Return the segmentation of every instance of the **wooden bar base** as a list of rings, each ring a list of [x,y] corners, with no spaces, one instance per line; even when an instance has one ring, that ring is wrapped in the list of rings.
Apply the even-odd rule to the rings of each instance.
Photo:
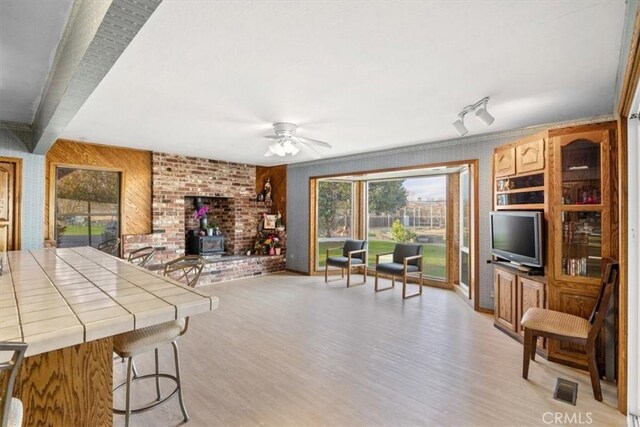
[[[15,389],[15,396],[22,400],[24,407],[23,426],[113,426],[112,405],[113,358],[112,347],[112,338],[109,337],[25,358]]]

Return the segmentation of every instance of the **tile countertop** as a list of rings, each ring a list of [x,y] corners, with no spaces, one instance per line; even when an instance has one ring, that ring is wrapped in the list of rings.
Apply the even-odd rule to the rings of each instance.
[[[90,247],[75,248],[56,248],[0,253],[4,269],[0,282],[0,341],[23,341],[29,344],[26,357],[110,336],[164,322],[213,310],[218,307],[218,298],[170,279],[111,256]]]

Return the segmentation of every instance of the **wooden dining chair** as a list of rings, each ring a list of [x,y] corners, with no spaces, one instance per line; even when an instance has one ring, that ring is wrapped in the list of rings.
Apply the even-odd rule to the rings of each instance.
[[[104,252],[116,257],[119,257],[120,253],[120,238],[116,238],[110,239],[102,242],[98,245],[97,249]]]
[[[600,375],[596,359],[596,340],[604,325],[607,311],[611,297],[618,285],[619,265],[617,261],[611,260],[605,260],[605,271],[596,302],[591,314],[588,319],[566,313],[546,309],[530,308],[526,311],[521,321],[524,331],[523,370],[522,377],[527,380],[530,361],[535,359],[537,337],[544,337],[586,346],[588,367],[590,375],[594,397],[597,401],[602,401],[602,395],[600,383]]]
[[[23,407],[22,403],[18,398],[12,397],[15,381],[18,374],[27,349],[28,344],[21,342],[0,342],[0,352],[14,353],[8,361],[0,362],[0,383],[2,387],[0,389],[0,418],[2,422],[1,427],[22,427]]]
[[[328,282],[328,272],[329,266],[340,268],[343,279],[345,270],[347,271],[347,282],[346,286],[350,287],[350,279],[351,269],[354,267],[363,267],[364,271],[364,278],[363,283],[366,283],[367,277],[367,248],[366,250],[367,240],[346,240],[344,245],[342,248],[342,256],[329,256],[331,250],[338,249],[341,248],[329,248],[326,250],[325,271],[325,283]]]
[[[402,277],[403,284],[402,295],[403,299],[417,296],[422,294],[422,279],[423,273],[422,268],[423,246],[415,244],[396,244],[393,252],[383,253],[376,255],[375,277],[375,291],[377,292],[395,288],[395,277]],[[407,277],[412,274],[419,274],[418,291],[411,294],[407,294]],[[392,283],[391,287],[379,288],[378,283],[378,277],[380,273],[390,275],[392,279]],[[392,262],[380,263],[381,256],[393,254]]]
[[[188,331],[189,317],[179,319],[117,335],[113,339],[113,349],[117,356],[128,361],[127,366],[127,380],[116,387],[113,392],[126,385],[125,409],[112,408],[114,413],[125,415],[125,427],[129,426],[130,416],[150,409],[168,400],[177,393],[180,406],[185,422],[190,420],[183,400],[177,339]],[[164,274],[191,287],[195,286],[205,266],[205,259],[196,255],[188,255],[170,261],[165,265]],[[155,402],[136,409],[131,409],[131,386],[133,382],[155,377],[157,398]],[[155,373],[144,375],[133,375],[133,357],[152,350],[155,352]],[[159,373],[159,348],[170,343],[173,348],[175,367],[175,374]],[[176,385],[175,389],[163,399],[160,388],[159,378],[166,378],[172,380]]]
[[[135,264],[141,267],[146,267],[151,261],[156,251],[155,247],[147,246],[133,251],[128,254],[127,262]]]

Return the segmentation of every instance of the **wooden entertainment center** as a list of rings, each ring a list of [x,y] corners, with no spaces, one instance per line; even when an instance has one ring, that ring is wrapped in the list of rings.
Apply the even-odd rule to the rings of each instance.
[[[494,326],[522,342],[521,317],[529,307],[539,307],[568,313],[587,318],[593,309],[600,285],[603,257],[617,258],[618,225],[615,221],[617,209],[615,202],[618,191],[616,177],[616,122],[594,124],[549,130],[495,149],[493,165],[493,210],[512,210],[541,211],[544,217],[544,269],[534,276],[505,263],[494,263]],[[538,353],[554,361],[586,369],[585,347],[540,339],[538,343]],[[600,343],[604,348],[604,336]]]

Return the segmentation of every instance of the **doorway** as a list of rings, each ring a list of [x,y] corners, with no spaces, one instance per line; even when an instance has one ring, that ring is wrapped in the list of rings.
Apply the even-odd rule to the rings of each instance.
[[[15,250],[20,249],[20,211],[21,189],[21,173],[22,163],[21,159],[7,158],[0,157],[0,252]]]

